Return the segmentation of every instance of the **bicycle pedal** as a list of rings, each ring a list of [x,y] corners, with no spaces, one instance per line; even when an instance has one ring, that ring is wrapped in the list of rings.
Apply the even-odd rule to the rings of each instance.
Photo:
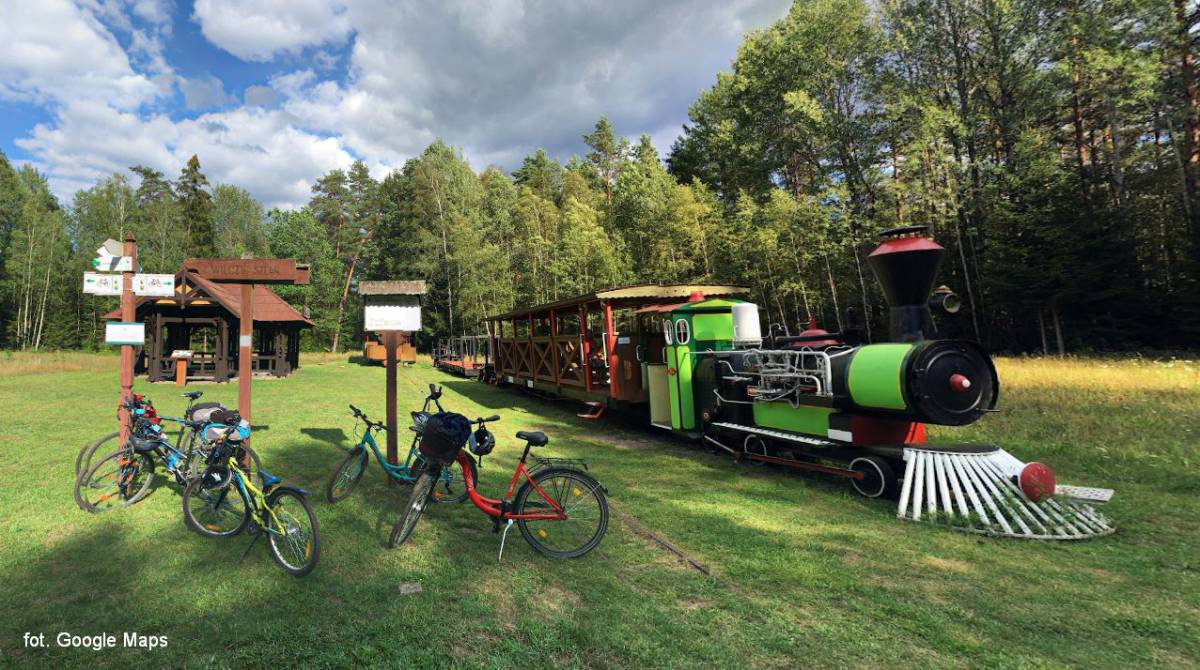
[[[502,534],[498,558],[498,563],[502,561],[503,552],[506,539],[507,533],[513,524],[513,519],[508,519]]]

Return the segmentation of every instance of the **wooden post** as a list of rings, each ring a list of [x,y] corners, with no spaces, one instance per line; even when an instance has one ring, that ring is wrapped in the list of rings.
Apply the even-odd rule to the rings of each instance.
[[[581,340],[580,355],[582,361],[585,385],[587,391],[592,391],[591,355],[590,337],[588,330],[588,323],[587,308],[586,304],[580,304],[579,312]]]
[[[238,394],[238,410],[242,418],[249,422],[251,418],[252,345],[253,341],[253,284],[244,282],[241,286],[241,311],[239,327]]]
[[[618,362],[616,350],[617,341],[611,303],[606,302],[603,306],[606,332],[605,337],[608,361],[609,396],[615,399],[618,395],[619,387],[617,369],[618,371]]]
[[[382,338],[386,353],[386,414],[387,436],[387,454],[388,462],[394,465],[398,465],[397,386],[397,350],[399,343],[400,335],[399,331],[382,331]],[[390,482],[395,483],[394,479],[389,478]]]
[[[124,445],[130,437],[129,415],[124,406],[126,401],[132,398],[133,372],[133,345],[121,345],[120,360],[120,377],[121,399],[119,413],[120,444]],[[136,307],[134,294],[132,290],[132,278],[137,266],[137,255],[136,240],[131,230],[124,237],[123,254],[131,259],[131,269],[122,273],[121,313],[123,322],[133,322],[136,318]]]
[[[176,365],[175,376],[176,377],[175,382],[177,387],[182,387],[186,385],[187,370],[188,358],[180,356],[175,358]]]
[[[549,312],[550,334],[550,355],[554,381],[556,386],[561,386],[560,371],[560,367],[558,351],[557,332],[557,315],[555,310],[551,309]]]

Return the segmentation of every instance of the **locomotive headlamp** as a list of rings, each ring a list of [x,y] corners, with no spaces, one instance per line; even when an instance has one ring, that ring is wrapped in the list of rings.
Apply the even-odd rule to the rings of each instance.
[[[951,315],[958,313],[961,309],[962,305],[961,298],[948,287],[944,285],[934,290],[929,300],[929,307],[934,310],[938,310]]]

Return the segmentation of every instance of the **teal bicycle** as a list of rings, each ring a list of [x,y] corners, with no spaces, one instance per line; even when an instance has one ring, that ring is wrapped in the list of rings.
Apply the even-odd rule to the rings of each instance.
[[[387,476],[399,483],[408,484],[415,482],[425,469],[425,458],[418,449],[421,432],[428,417],[431,403],[439,412],[443,411],[439,401],[443,391],[430,383],[430,393],[425,399],[422,410],[411,412],[414,424],[408,428],[414,434],[406,458],[402,464],[390,464],[380,450],[374,436],[388,429],[379,421],[371,421],[367,415],[353,405],[349,405],[352,415],[365,426],[359,441],[349,452],[333,473],[326,487],[326,498],[331,503],[336,503],[348,497],[361,479],[369,463],[371,451]],[[468,499],[467,478],[474,483],[476,475],[474,463],[466,459],[451,468],[443,468],[430,499],[443,503],[460,503]]]

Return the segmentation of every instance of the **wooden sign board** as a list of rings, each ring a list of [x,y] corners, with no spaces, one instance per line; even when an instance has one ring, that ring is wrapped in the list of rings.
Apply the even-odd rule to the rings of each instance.
[[[367,303],[364,307],[364,329],[368,331],[396,331],[415,332],[421,330],[421,311],[419,297],[415,296],[367,296]]]
[[[96,272],[85,272],[83,282],[83,293],[104,296],[117,296],[121,295],[122,287],[122,275],[116,275],[104,274]]]
[[[132,279],[132,289],[137,296],[173,297],[175,290],[175,278],[173,274],[139,274],[134,275]]]
[[[307,265],[296,263],[294,259],[189,259],[184,262],[184,267],[209,280],[221,282],[265,284],[309,284],[309,269]]]
[[[144,323],[136,322],[107,322],[105,332],[105,344],[142,346],[145,342],[145,334]]]

